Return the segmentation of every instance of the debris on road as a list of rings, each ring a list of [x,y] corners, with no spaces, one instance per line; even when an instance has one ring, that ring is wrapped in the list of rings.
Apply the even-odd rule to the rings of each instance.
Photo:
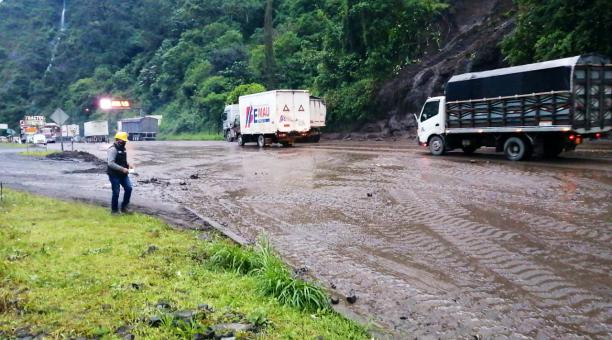
[[[92,163],[99,165],[107,165],[104,161],[94,155],[87,152],[81,151],[65,151],[61,152],[53,153],[45,157],[52,160],[63,161],[80,161]]]
[[[355,290],[351,290],[349,294],[346,298],[347,302],[351,304],[353,304],[357,301],[357,297],[354,291]]]

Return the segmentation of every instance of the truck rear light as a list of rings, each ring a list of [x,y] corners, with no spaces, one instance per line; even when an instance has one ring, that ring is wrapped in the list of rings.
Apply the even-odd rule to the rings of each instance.
[[[576,136],[575,144],[577,145],[582,143],[582,136],[578,135],[579,136]]]
[[[601,133],[596,133],[595,136],[596,139],[600,139],[601,137]]]
[[[568,137],[570,141],[574,141],[576,138],[576,136],[575,135],[571,135]]]
[[[290,124],[284,124],[284,127],[290,127]]]

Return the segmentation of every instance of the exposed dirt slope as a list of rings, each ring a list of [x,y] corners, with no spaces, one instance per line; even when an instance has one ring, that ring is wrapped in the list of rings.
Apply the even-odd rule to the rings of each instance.
[[[398,76],[382,86],[377,96],[378,105],[383,112],[387,112],[388,118],[377,123],[369,124],[364,127],[365,132],[381,133],[385,135],[414,134],[415,123],[413,114],[419,111],[425,99],[430,96],[443,95],[444,85],[452,75],[507,66],[503,61],[498,45],[505,35],[511,32],[514,25],[514,6],[511,0],[477,0],[473,1],[456,0],[451,2],[451,7],[442,17],[438,24],[442,35],[443,44],[441,48],[432,49],[424,58],[422,62],[403,69]]]

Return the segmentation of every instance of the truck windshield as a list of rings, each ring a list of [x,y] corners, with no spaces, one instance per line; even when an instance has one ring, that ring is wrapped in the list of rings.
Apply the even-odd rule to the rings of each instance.
[[[439,101],[430,101],[432,102],[427,102],[424,107],[423,110],[420,121],[422,122],[437,115],[439,111]]]

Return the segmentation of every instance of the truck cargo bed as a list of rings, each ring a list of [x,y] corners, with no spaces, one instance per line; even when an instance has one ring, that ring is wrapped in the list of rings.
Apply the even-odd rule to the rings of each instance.
[[[612,65],[594,57],[583,59],[575,57],[552,63],[542,63],[513,68],[503,69],[498,73],[486,72],[457,76],[449,82],[447,89],[447,129],[465,128],[524,127],[548,127],[555,126],[566,127],[581,133],[592,133],[610,131],[612,127]],[[472,99],[464,99],[468,94],[467,88],[471,89],[469,95],[484,95],[505,94],[495,97]],[[536,93],[525,93],[532,90],[533,77],[540,79],[537,90],[550,90]],[[600,65],[596,63],[581,64],[580,61],[589,62],[601,61]],[[531,78],[529,87],[521,82]]]

